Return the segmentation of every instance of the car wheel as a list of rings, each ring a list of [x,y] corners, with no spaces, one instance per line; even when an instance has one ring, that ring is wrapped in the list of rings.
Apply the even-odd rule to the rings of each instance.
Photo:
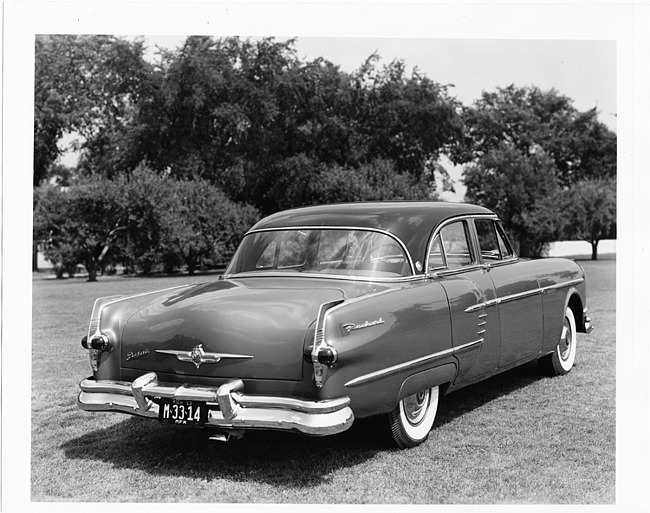
[[[433,425],[437,410],[439,395],[439,386],[424,390],[400,400],[397,406],[388,416],[388,422],[393,442],[400,448],[407,448],[416,446],[426,440]]]
[[[568,373],[574,365],[576,355],[577,337],[575,318],[571,309],[567,308],[564,316],[563,325],[559,341],[553,353],[544,357],[540,358],[539,363],[543,370],[548,374],[552,376],[562,375]]]

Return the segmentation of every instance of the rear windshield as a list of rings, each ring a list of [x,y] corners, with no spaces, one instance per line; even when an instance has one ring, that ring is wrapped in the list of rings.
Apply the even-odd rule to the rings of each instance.
[[[289,229],[257,232],[247,235],[243,240],[226,272],[228,274],[270,271],[288,273],[313,273],[363,277],[397,277],[412,275],[408,259],[398,241],[387,234],[366,230],[344,229]]]

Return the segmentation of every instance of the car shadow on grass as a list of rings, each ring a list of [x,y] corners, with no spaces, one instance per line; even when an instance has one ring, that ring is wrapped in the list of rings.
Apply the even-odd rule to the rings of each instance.
[[[537,362],[533,361],[492,377],[488,379],[455,391],[445,396],[440,402],[434,428],[444,425],[467,413],[475,410],[488,403],[546,378]]]
[[[182,476],[209,481],[223,479],[262,483],[279,486],[301,488],[321,485],[338,469],[356,466],[372,458],[378,453],[391,450],[382,418],[358,419],[348,431],[328,437],[309,437],[292,433],[265,431],[251,431],[242,439],[224,443],[207,440],[211,431],[159,424],[145,419],[130,417],[107,428],[94,431],[66,442],[61,446],[67,458],[104,461],[117,468],[140,470],[158,476]],[[544,378],[534,362],[449,395],[440,405],[435,426],[441,426],[493,400]]]
[[[254,481],[271,485],[300,488],[317,486],[328,480],[331,474],[342,468],[355,466],[372,458],[382,447],[368,439],[361,425],[353,425],[347,432],[325,437],[310,437],[292,433],[268,431],[251,431],[241,439],[225,443],[208,440],[211,430],[164,425],[145,419],[130,417],[108,428],[94,431],[66,442],[61,446],[67,458],[104,461],[117,468],[140,470],[158,476],[182,476],[209,481],[224,479],[249,482]]]

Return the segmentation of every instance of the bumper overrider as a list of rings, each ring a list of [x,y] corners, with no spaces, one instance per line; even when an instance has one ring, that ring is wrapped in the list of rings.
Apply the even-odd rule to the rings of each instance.
[[[348,397],[319,401],[313,401],[294,398],[243,394],[244,382],[239,379],[229,381],[218,387],[166,384],[159,383],[156,373],[150,372],[139,377],[132,382],[105,380],[98,381],[92,378],[83,379],[80,384],[81,391],[78,398],[78,406],[87,411],[115,411],[158,420],[160,406],[156,401],[161,398],[179,401],[198,401],[207,403],[208,411],[205,426],[234,431],[253,429],[263,429],[296,431],[309,435],[321,436],[334,434],[347,430],[355,420]]]

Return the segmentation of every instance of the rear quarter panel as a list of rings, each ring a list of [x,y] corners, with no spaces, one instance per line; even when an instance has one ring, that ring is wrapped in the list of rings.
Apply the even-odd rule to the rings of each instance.
[[[325,337],[327,344],[336,348],[339,358],[335,366],[327,370],[327,377],[318,396],[323,399],[349,395],[356,418],[391,411],[397,403],[402,385],[408,377],[434,367],[452,364],[456,369],[456,359],[451,355],[402,370],[396,370],[383,377],[358,385],[349,385],[354,379],[451,348],[450,314],[446,295],[439,282],[422,280],[405,284],[377,294],[353,300],[331,310],[326,318]],[[349,331],[344,327],[348,324],[358,326],[366,323],[373,325]],[[425,384],[431,372],[411,381]]]

